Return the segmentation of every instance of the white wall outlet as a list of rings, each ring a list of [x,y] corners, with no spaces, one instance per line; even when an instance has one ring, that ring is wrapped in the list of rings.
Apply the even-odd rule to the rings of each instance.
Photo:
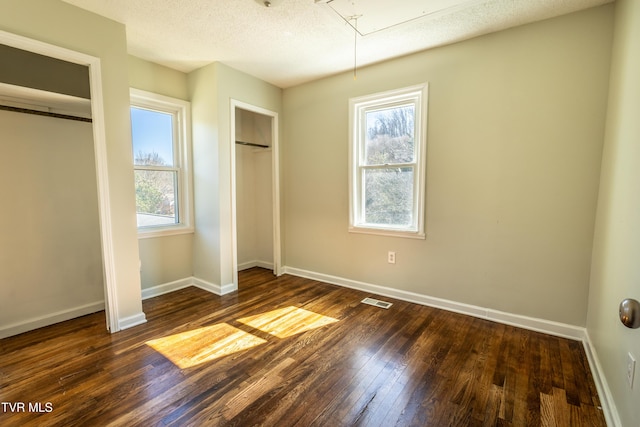
[[[627,377],[630,388],[633,388],[633,385],[635,373],[635,367],[636,361],[632,354],[629,351],[627,358]]]
[[[389,251],[388,254],[388,263],[393,264],[397,263],[396,262],[396,253],[392,251]]]

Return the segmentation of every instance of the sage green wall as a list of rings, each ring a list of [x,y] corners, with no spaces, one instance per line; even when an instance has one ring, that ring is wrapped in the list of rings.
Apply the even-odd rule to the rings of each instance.
[[[347,73],[284,90],[284,252],[287,266],[517,314],[580,326],[585,325],[592,242],[606,107],[614,6],[609,5],[491,34],[361,69],[356,80]],[[429,81],[428,146],[426,205],[426,241],[348,233],[348,98],[417,84]],[[387,251],[396,251],[397,263],[393,265],[386,262]]]
[[[281,89],[220,63],[214,63],[188,74],[189,93],[192,105],[195,207],[196,227],[194,238],[194,276],[220,286],[232,285],[235,272],[233,271],[231,197],[231,151],[236,149],[231,137],[231,114],[230,103],[233,99],[279,113],[282,109],[282,93]]]
[[[193,242],[193,268],[194,276],[214,284],[220,284],[220,216],[219,209],[220,189],[218,165],[221,161],[219,153],[220,144],[217,93],[217,82],[218,78],[217,65],[214,63],[194,71],[188,75],[188,85],[192,111],[192,136],[194,183],[194,204],[195,230]]]
[[[640,299],[640,119],[640,2],[633,0],[616,0],[615,25],[608,110],[594,242],[587,329],[600,361],[623,426],[637,426],[640,419],[640,330],[626,329],[618,319],[618,306],[624,298]],[[628,385],[626,375],[626,359],[628,351],[634,355],[637,362],[633,391]]]
[[[129,83],[131,87],[187,101],[190,100],[188,91],[187,78],[187,74],[170,68],[129,55],[128,60]]]
[[[119,320],[140,319],[142,314],[140,281],[138,266],[138,245],[136,233],[135,202],[133,179],[129,111],[129,103],[126,42],[126,33],[123,25],[88,12],[57,0],[3,0],[0,4],[0,30],[34,39],[100,58],[104,103],[104,114],[107,151],[108,182],[111,200],[110,206],[114,262],[114,280],[116,284],[118,313]]]
[[[143,289],[191,277],[193,273],[192,263],[193,233],[139,239],[139,246],[141,265],[141,280]],[[187,82],[187,74],[129,55],[129,82],[131,87],[162,95],[189,101]]]

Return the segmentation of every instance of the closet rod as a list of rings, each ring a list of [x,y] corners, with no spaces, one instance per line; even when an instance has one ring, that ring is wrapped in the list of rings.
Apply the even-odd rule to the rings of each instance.
[[[236,140],[236,144],[262,148],[271,148],[267,145],[259,144],[255,143],[247,142]]]
[[[78,121],[87,122],[91,123],[93,119],[89,118],[81,117],[63,114],[42,111],[22,108],[3,105],[0,105],[0,110],[3,110],[22,113],[45,116],[64,119]]]

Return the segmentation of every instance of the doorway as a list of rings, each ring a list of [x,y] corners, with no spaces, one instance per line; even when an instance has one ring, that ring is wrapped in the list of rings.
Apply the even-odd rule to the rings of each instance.
[[[114,332],[119,330],[116,291],[114,258],[111,228],[110,204],[106,158],[106,142],[103,105],[100,59],[95,57],[6,32],[0,30],[0,44],[34,54],[71,64],[81,65],[85,68],[88,75],[92,124],[89,134],[92,138],[93,142],[90,146],[94,156],[93,163],[90,167],[94,170],[95,178],[95,185],[93,192],[97,200],[98,244],[99,259],[101,263],[103,283],[103,295],[107,329]],[[56,312],[39,318],[35,318],[13,324],[0,332],[7,336],[44,326],[47,322],[52,323],[56,321],[66,320],[65,313]],[[68,318],[74,317],[71,309]],[[44,297],[40,293],[39,298]]]
[[[231,172],[232,178],[233,278],[236,289],[238,285],[238,272],[254,267],[268,268],[277,276],[281,275],[279,180],[278,141],[278,113],[238,101],[232,100],[231,105],[232,165]]]

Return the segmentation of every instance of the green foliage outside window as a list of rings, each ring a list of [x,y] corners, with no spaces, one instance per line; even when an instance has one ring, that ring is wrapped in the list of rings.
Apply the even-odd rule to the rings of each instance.
[[[413,196],[414,168],[402,165],[413,162],[415,157],[414,140],[414,106],[403,106],[383,110],[367,112],[367,137],[365,147],[365,163],[368,167],[364,171],[364,204],[365,222],[371,224],[399,226],[406,226],[411,224],[413,220]]]
[[[136,169],[135,174],[136,208],[138,213],[167,216],[175,217],[175,171],[158,169],[154,170],[142,169]],[[138,166],[165,166],[166,163],[163,158],[154,152],[149,153],[141,152],[137,152],[134,163]]]

